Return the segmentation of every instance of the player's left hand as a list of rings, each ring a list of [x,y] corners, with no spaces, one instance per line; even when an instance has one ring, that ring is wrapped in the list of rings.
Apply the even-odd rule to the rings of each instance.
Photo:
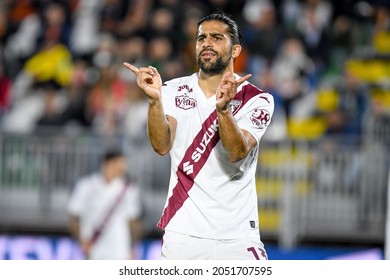
[[[248,74],[236,80],[233,73],[229,72],[226,72],[223,77],[219,86],[216,93],[216,107],[217,111],[222,112],[228,109],[231,100],[233,99],[237,92],[237,88],[244,82],[249,79],[252,75]]]

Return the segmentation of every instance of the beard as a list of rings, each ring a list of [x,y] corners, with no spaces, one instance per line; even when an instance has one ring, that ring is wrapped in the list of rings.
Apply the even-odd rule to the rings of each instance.
[[[198,56],[197,61],[198,66],[205,74],[213,76],[214,75],[222,74],[224,72],[228,65],[231,58],[231,55],[223,57],[218,53],[215,54],[217,58],[215,62],[211,62],[211,60],[203,61],[201,55]]]

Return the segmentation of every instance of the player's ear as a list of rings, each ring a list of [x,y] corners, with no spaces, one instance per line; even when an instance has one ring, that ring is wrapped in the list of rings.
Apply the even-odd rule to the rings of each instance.
[[[232,50],[232,55],[233,59],[238,57],[241,52],[242,48],[241,45],[233,45]]]

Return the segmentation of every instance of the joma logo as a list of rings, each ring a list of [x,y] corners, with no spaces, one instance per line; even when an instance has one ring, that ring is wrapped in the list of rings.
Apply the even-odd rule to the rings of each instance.
[[[177,107],[186,110],[193,108],[194,108],[198,105],[197,104],[196,100],[185,95],[181,95],[183,96],[178,96],[175,98],[176,106]]]
[[[187,85],[180,85],[178,88],[178,92],[182,91],[182,90],[186,89],[188,93],[190,93],[194,90]]]

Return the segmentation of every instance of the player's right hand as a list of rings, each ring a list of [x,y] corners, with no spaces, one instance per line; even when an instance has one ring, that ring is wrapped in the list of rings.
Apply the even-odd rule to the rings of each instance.
[[[91,242],[88,240],[81,240],[80,243],[81,248],[84,255],[84,256],[88,258],[89,255],[91,250],[92,246]]]
[[[162,81],[161,77],[156,68],[151,66],[138,68],[131,64],[124,61],[123,65],[134,73],[137,77],[136,82],[137,80],[137,85],[141,88],[150,99],[159,99],[161,94]]]

